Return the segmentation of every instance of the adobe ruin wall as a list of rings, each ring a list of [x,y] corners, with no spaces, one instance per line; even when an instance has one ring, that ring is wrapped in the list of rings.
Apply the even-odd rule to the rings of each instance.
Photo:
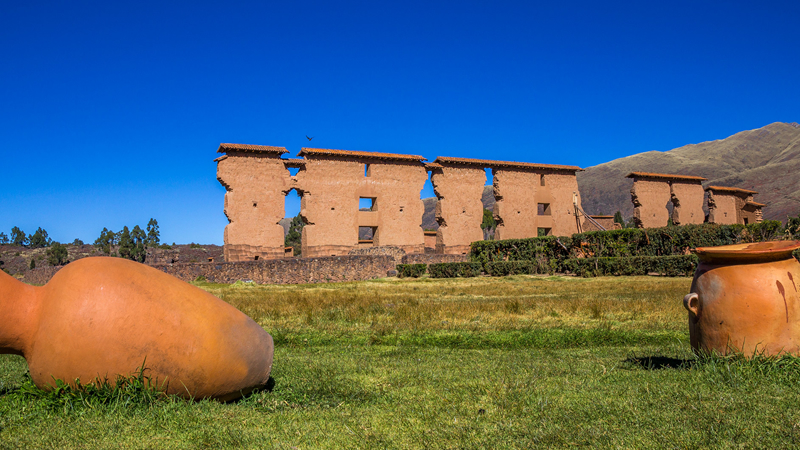
[[[750,190],[738,188],[718,186],[707,186],[708,198],[709,222],[721,224],[745,224],[758,223],[762,221],[762,209],[765,205],[753,201],[754,195],[758,192]]]
[[[702,183],[706,179],[701,177],[669,174],[665,174],[638,172],[632,172],[626,176],[633,179],[633,185],[631,189],[631,199],[634,206],[634,212],[633,219],[638,228],[653,228],[667,226],[671,218],[673,225],[700,224],[705,221],[705,214],[703,210],[704,194]]]
[[[409,254],[423,254],[432,244],[432,232],[426,235],[421,225],[424,208],[420,195],[429,174],[437,200],[435,215],[439,226],[435,238],[435,254],[467,255],[471,243],[483,240],[483,206],[481,199],[486,181],[486,169],[491,168],[495,203],[493,215],[497,223],[495,239],[527,238],[542,235],[567,236],[597,227],[586,225],[576,177],[579,167],[446,157],[439,157],[431,164],[418,155],[303,148],[296,159],[283,159],[286,148],[222,143],[217,151],[226,155],[216,159],[218,180],[226,189],[224,211],[229,221],[224,233],[226,262],[281,258],[285,256],[283,220],[285,195],[294,190],[301,196],[302,248],[304,257],[347,255],[354,250],[388,246],[396,247]],[[677,225],[705,222],[703,177],[633,172],[627,176],[634,179],[631,195],[634,206],[634,220],[639,228],[665,227],[670,219]],[[709,191],[709,222],[722,224],[759,222],[763,205],[752,201],[755,192],[733,188],[717,188]],[[292,177],[289,168],[295,168],[299,171]],[[365,211],[362,201],[370,205]],[[371,234],[371,239],[359,238]]]

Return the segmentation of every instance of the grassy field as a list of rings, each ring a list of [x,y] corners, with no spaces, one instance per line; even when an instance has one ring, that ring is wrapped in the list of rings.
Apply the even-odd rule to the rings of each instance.
[[[230,404],[151,397],[135,389],[115,393],[116,397],[42,394],[31,388],[22,357],[0,355],[0,449],[23,448],[273,448],[282,449],[353,448],[543,448],[580,446],[638,448],[785,448],[800,445],[800,365],[794,357],[770,360],[731,358],[695,359],[689,347],[686,317],[681,301],[689,288],[691,279],[644,277],[579,279],[575,278],[517,276],[505,278],[386,280],[336,284],[273,286],[198,284],[251,316],[275,337],[274,389]]]

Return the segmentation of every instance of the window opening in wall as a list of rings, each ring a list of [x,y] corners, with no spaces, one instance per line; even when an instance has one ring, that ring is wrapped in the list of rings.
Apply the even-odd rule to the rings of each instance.
[[[296,176],[300,170],[300,168],[296,167],[291,167],[287,169],[289,170],[290,176]]]
[[[550,228],[538,228],[537,231],[537,236],[548,236],[552,235],[552,229]]]
[[[485,168],[486,180],[482,194],[481,199],[483,207],[483,217],[481,225],[484,240],[493,240],[495,237],[495,233],[498,225],[502,222],[502,218],[499,223],[494,217],[494,206],[497,200],[494,194],[494,173],[492,168]]]
[[[744,219],[744,225],[748,225],[749,221],[748,222],[748,218],[744,218],[743,221]]]
[[[360,197],[359,200],[359,211],[377,211],[377,203],[376,198]]]
[[[358,229],[358,243],[361,245],[375,245],[377,240],[376,238],[377,234],[377,227],[359,226]]]
[[[546,186],[545,177],[545,175],[544,174],[540,174],[540,186]]]
[[[364,167],[364,176],[366,177],[370,177],[370,164],[365,164]]]
[[[256,255],[255,257],[254,255],[254,259],[255,261],[259,260],[259,255]]]
[[[278,223],[284,228],[284,252],[287,247],[291,247],[293,256],[297,257],[302,256],[302,230],[305,224],[300,214],[302,199],[301,195],[296,189],[292,189],[285,195],[285,217]]]
[[[551,208],[549,203],[538,203],[537,206],[537,215],[543,216],[547,216],[551,215]]]

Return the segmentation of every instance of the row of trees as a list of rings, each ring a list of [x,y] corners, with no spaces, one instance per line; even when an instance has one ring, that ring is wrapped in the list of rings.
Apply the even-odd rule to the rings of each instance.
[[[18,227],[14,226],[11,230],[11,238],[3,232],[0,232],[0,244],[11,244],[31,248],[41,248],[48,247],[54,242],[48,236],[47,232],[43,228],[39,227],[34,234],[28,235]]]
[[[93,245],[99,249],[103,254],[110,256],[116,256],[144,263],[148,247],[158,247],[160,243],[160,235],[158,223],[155,219],[151,218],[145,230],[137,225],[131,230],[125,225],[121,231],[116,233],[103,227],[102,232]],[[47,232],[40,227],[32,235],[27,235],[17,225],[11,229],[11,237],[0,231],[0,244],[11,244],[31,248],[47,248],[46,255],[48,264],[55,266],[67,264],[69,256],[66,246],[49,238]],[[75,239],[72,244],[77,246],[85,244],[79,239]],[[35,268],[35,260],[31,259],[30,269]]]
[[[104,227],[99,237],[92,244],[104,254],[110,256],[116,256],[140,262],[144,262],[146,257],[147,248],[159,247],[160,241],[160,236],[159,227],[157,221],[151,218],[147,225],[145,231],[137,224],[131,231],[126,225],[120,232],[114,232]]]

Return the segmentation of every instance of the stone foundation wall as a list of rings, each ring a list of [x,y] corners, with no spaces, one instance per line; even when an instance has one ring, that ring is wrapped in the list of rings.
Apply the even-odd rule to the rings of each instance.
[[[167,264],[153,265],[153,267],[187,282],[202,276],[211,282],[226,283],[233,283],[237,281],[250,281],[260,284],[291,284],[358,281],[386,277],[388,272],[395,269],[394,259],[387,255],[344,256],[266,260],[225,263]]]
[[[402,263],[403,258],[407,253],[404,249],[394,246],[381,246],[379,247],[367,247],[367,248],[351,250],[348,255],[383,255],[390,256],[394,261],[396,265]]]

